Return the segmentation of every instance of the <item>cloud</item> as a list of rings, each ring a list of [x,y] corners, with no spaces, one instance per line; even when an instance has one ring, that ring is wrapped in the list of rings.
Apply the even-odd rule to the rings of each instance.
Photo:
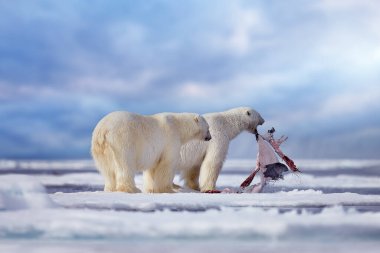
[[[219,53],[226,51],[230,52],[232,55],[241,56],[245,55],[257,47],[255,40],[255,34],[267,34],[270,29],[269,25],[259,8],[241,6],[241,3],[237,2],[230,2],[221,15],[220,20],[224,26],[215,27],[218,29],[208,31],[208,34],[205,34],[202,42],[208,44],[209,49],[215,50]]]
[[[322,118],[326,118],[330,119],[342,115],[355,115],[360,114],[366,111],[380,110],[380,103],[377,101],[380,101],[380,88],[376,88],[365,90],[358,90],[356,93],[351,91],[347,92],[342,91],[340,94],[336,94],[328,99],[324,101],[316,116]]]
[[[324,11],[329,12],[353,11],[357,14],[357,13],[362,11],[371,12],[376,10],[380,5],[377,1],[367,0],[358,1],[356,0],[348,0],[344,1],[336,0],[322,0],[315,3],[314,2],[314,7],[315,7]]]
[[[189,97],[197,100],[200,99],[207,99],[211,96],[210,95],[215,93],[217,89],[217,87],[204,83],[188,82],[186,82],[179,86],[179,90],[174,93],[177,94],[183,98]]]
[[[146,38],[146,34],[145,27],[138,23],[129,21],[123,21],[119,22],[115,22],[107,28],[109,34],[109,38],[113,46],[113,49],[120,53],[122,53],[127,50],[140,44],[145,42]]]
[[[109,111],[123,109],[147,114],[163,111],[193,111],[202,113],[223,110],[242,105],[253,106],[263,114],[268,124],[293,135],[294,143],[301,145],[306,142],[311,151],[305,153],[323,153],[322,136],[348,147],[353,140],[344,140],[353,131],[364,140],[372,143],[376,138],[380,122],[375,117],[379,112],[379,102],[380,32],[377,26],[380,21],[378,2],[366,1],[323,1],[306,3],[300,6],[295,0],[288,3],[259,1],[189,1],[181,3],[161,1],[138,2],[118,1],[93,1],[89,2],[65,1],[53,4],[48,1],[28,2],[1,2],[0,7],[0,31],[2,35],[0,46],[0,116],[8,121],[0,130],[6,144],[0,144],[0,156],[18,153],[16,143],[24,143],[20,156],[34,153],[33,149],[59,156],[64,150],[58,143],[72,144],[76,153],[86,154],[90,133],[96,121]],[[236,146],[248,147],[243,137]],[[294,150],[302,157],[303,150],[294,146]],[[46,143],[37,142],[46,134]],[[245,153],[243,147],[236,155]]]
[[[163,74],[155,70],[144,70],[137,73],[133,77],[111,76],[105,76],[109,73],[92,73],[88,75],[76,77],[67,85],[69,89],[75,92],[85,93],[100,94],[119,97],[121,96],[125,98],[129,97],[138,96],[142,96],[152,87],[152,83]]]

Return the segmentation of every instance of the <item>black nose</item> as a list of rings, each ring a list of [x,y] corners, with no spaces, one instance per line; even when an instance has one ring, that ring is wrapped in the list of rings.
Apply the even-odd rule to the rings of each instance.
[[[210,141],[212,139],[211,136],[207,136],[205,139],[205,141]]]

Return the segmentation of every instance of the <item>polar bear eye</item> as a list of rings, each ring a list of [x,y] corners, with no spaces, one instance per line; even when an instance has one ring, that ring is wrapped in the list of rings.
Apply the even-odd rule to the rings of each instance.
[[[251,115],[250,111],[247,111],[246,113],[249,117]]]

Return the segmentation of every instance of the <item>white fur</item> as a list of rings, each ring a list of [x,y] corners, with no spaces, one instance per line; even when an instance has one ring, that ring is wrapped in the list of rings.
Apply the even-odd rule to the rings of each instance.
[[[178,166],[180,158],[180,146],[193,139],[202,140],[210,136],[208,125],[203,117],[197,114],[189,113],[162,113],[149,116],[140,115],[128,112],[119,111],[110,113],[100,120],[93,132],[91,151],[97,167],[105,179],[104,191],[119,191],[132,193],[141,192],[135,185],[134,179],[135,173],[143,171],[144,192],[173,192],[172,185],[175,170]]]
[[[222,112],[203,114],[210,127],[210,131],[212,138],[210,142],[201,141],[199,140],[189,142],[181,147],[181,163],[179,169],[187,187],[197,190],[205,191],[214,189],[216,184],[217,179],[227,154],[230,141],[242,132],[247,131],[254,133],[258,125],[264,124],[264,120],[258,112],[248,107],[241,107]]]

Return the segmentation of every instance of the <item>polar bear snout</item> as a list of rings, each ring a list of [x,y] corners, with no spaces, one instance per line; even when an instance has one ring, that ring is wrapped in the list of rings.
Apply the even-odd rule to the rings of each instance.
[[[259,120],[258,125],[262,125],[266,122],[265,121],[262,117],[263,116],[259,115]]]
[[[259,113],[256,113],[256,117],[250,122],[247,130],[252,133],[255,134],[257,133],[257,126],[261,125],[265,123],[265,121]]]
[[[207,131],[207,134],[204,140],[206,141],[210,141],[212,139],[211,135],[209,131]]]
[[[212,137],[211,136],[209,129],[209,125],[203,116],[198,115],[196,118],[196,122],[198,123],[199,129],[200,130],[199,133],[201,135],[197,135],[199,136],[201,140],[208,141],[210,141]]]

